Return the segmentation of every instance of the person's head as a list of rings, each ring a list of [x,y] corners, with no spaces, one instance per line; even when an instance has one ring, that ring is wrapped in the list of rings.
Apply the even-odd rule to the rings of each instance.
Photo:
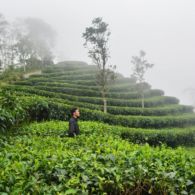
[[[75,118],[81,117],[80,116],[79,108],[74,108],[72,109],[71,110],[71,116]]]

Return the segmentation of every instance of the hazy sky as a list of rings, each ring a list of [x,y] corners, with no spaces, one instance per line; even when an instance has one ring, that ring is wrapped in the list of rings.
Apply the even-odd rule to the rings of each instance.
[[[183,104],[189,104],[195,102],[185,90],[189,88],[195,88],[195,0],[0,0],[0,12],[9,20],[19,17],[34,17],[41,18],[55,28],[58,34],[58,44],[56,48],[59,60],[81,60],[89,63],[92,61],[88,58],[87,51],[83,46],[83,41],[82,34],[87,26],[91,25],[91,20],[96,17],[103,17],[103,20],[108,23],[111,32],[110,43],[110,50],[111,58],[110,63],[117,65],[118,71],[129,77],[131,73],[130,63],[132,55],[137,55],[141,49],[146,52],[148,61],[155,64],[154,68],[150,70],[146,76],[146,80],[151,84],[153,88],[158,88],[164,90],[166,95],[175,96],[179,98]]]

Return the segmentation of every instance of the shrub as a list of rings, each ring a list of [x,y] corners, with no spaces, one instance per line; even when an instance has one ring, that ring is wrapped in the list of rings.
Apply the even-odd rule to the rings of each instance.
[[[81,108],[81,119],[85,120],[100,121],[110,124],[115,125],[119,125],[128,127],[145,128],[154,128],[175,127],[184,127],[186,126],[195,124],[195,116],[194,114],[190,114],[174,116],[153,117],[149,116],[128,116],[116,115],[106,114],[100,111],[97,111],[84,108]],[[51,100],[43,99],[39,98],[41,99],[37,102],[42,101],[46,101],[48,105],[48,113],[49,119],[52,119],[52,117],[56,117],[54,119],[64,120],[64,114],[69,117],[69,112],[71,108],[75,106],[76,105],[71,105],[60,103],[55,103]],[[31,107],[33,111],[33,107],[38,109],[37,112],[42,113],[36,105],[37,103],[35,99],[27,99],[26,103],[27,102],[29,106],[28,110],[31,112]],[[54,114],[58,112],[60,114]],[[34,120],[37,118],[33,119]]]
[[[22,108],[20,100],[13,94],[9,91],[3,90],[0,95],[0,131],[6,132],[7,130],[13,126],[16,126],[23,122],[26,117],[26,113],[24,109]]]
[[[13,194],[29,193],[40,194],[58,194],[62,193],[69,194],[119,194],[123,195],[128,194],[132,194],[136,191],[141,194],[157,194],[161,195],[166,194],[194,194],[195,173],[194,160],[181,149],[172,150],[163,146],[155,148],[152,148],[147,145],[141,146],[131,144],[119,138],[117,139],[103,131],[91,134],[87,136],[84,134],[72,139],[66,137],[62,138],[58,136],[58,129],[63,129],[63,124],[60,124],[52,122],[41,124],[35,124],[23,129],[24,135],[18,135],[16,136],[10,135],[6,140],[1,138],[1,149],[0,158],[1,162],[0,171],[0,190],[2,193]],[[44,133],[50,133],[51,129],[57,134],[47,135]]]
[[[136,129],[122,130],[118,131],[118,132],[123,139],[126,139],[134,143],[147,143],[150,145],[154,146],[164,144],[171,147],[184,146],[195,146],[195,129],[191,130],[188,130],[187,128],[185,129],[180,129],[170,130],[172,129],[166,130],[152,130]]]
[[[33,87],[29,88],[21,86],[7,86],[6,89],[10,89],[18,91],[22,91],[38,95],[55,98],[60,98],[68,100],[80,102],[84,102],[89,103],[102,105],[102,98],[90,97],[84,96],[86,97],[80,96],[76,96],[60,93],[58,93],[52,92],[52,89],[47,88],[49,91],[37,89],[40,87]],[[160,97],[155,97],[146,99],[145,102],[145,107],[154,107],[162,105],[171,104],[178,104],[179,100],[178,99],[174,97],[164,96],[158,96]],[[107,100],[108,106],[119,106],[136,107],[140,107],[141,103],[141,99],[125,100],[108,98]]]
[[[65,94],[81,96],[97,97],[101,97],[101,93],[96,88],[95,92],[94,90],[89,90],[85,89],[85,90],[78,88],[66,87],[62,87],[44,86],[36,86],[37,89],[49,91],[61,93],[65,93]],[[107,94],[107,98],[126,99],[140,99],[141,95],[137,92],[131,92],[127,93],[109,93]],[[151,91],[146,91],[144,92],[145,98],[146,98],[157,96],[162,96],[163,94],[164,93],[160,90],[149,90]]]
[[[13,115],[11,113],[4,109],[0,108],[0,132],[3,132],[4,133],[15,124],[15,119]]]

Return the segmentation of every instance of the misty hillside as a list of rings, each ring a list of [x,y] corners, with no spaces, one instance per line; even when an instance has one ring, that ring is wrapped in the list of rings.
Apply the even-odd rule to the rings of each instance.
[[[96,81],[97,67],[82,62],[72,61],[67,61],[43,68],[40,75],[40,70],[25,74],[23,79],[4,84],[0,93],[0,100],[1,104],[0,111],[0,159],[2,163],[0,167],[0,193],[5,194],[79,194],[86,195],[97,194],[114,195],[167,194],[171,192],[175,194],[194,194],[194,176],[195,116],[191,106],[180,105],[178,98],[165,96],[163,91],[159,89],[153,89],[148,83],[144,83],[144,109],[139,91],[141,84],[137,84],[133,78],[127,78],[117,73],[117,78],[109,85],[110,89],[107,94],[107,113],[103,113],[103,101]],[[81,133],[74,138],[67,136],[68,124],[70,117],[70,110],[74,107],[79,108],[81,115],[79,121]]]
[[[101,95],[96,84],[96,74],[97,70],[96,66],[88,65],[83,62],[68,61],[59,63],[57,65],[49,67],[43,70],[41,75],[33,75],[29,78],[21,81],[15,82],[14,85],[10,85],[8,88],[15,90],[18,95],[25,95],[26,99],[35,95],[46,98],[51,101],[55,98],[56,99],[52,103],[57,105],[58,104],[73,107],[75,106],[80,108],[82,114],[81,117],[82,120],[91,120],[102,121],[106,123],[139,128],[153,128],[176,127],[186,127],[195,124],[195,115],[191,106],[180,105],[178,98],[165,96],[163,91],[159,89],[154,89],[147,83],[144,84],[145,107],[143,110],[141,104],[141,98],[138,90],[140,84],[136,84],[135,80],[130,78],[126,78],[119,74],[117,75],[117,79],[111,84],[109,93],[107,94],[108,114],[102,113],[103,105]],[[63,115],[58,117],[63,119]],[[68,116],[68,108],[66,112]]]

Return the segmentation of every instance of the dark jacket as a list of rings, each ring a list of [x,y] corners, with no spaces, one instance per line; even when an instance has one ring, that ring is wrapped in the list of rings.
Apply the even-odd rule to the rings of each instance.
[[[77,121],[79,120],[73,117],[71,117],[69,121],[69,126],[68,135],[72,137],[73,137],[79,134],[80,132],[79,127]]]

